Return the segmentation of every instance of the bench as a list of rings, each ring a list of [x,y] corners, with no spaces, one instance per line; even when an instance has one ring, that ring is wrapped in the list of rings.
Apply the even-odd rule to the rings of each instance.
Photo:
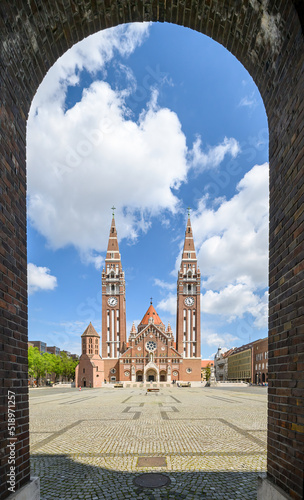
[[[121,383],[116,383],[118,384],[114,384],[114,388],[123,388],[123,384]]]
[[[185,382],[187,383],[181,383],[180,382],[179,387],[191,387],[191,383],[189,382]]]
[[[147,392],[159,392],[159,388],[147,388]]]

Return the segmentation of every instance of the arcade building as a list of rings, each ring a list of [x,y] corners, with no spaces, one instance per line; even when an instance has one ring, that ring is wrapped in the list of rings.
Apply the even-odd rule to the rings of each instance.
[[[103,384],[121,382],[125,384],[131,383],[168,382],[201,382],[200,290],[200,271],[198,267],[190,218],[188,214],[183,251],[177,283],[176,341],[170,325],[165,326],[151,302],[136,330],[134,322],[127,340],[126,325],[126,295],[125,278],[120,256],[115,219],[113,214],[105,263],[102,273],[102,328],[101,357],[99,349],[100,337],[90,322],[82,337],[82,354],[75,375],[76,386],[99,387]]]

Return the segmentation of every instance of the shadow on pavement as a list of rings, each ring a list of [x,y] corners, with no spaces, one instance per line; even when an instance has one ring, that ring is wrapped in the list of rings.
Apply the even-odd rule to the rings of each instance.
[[[147,499],[151,500],[158,499],[194,500],[198,499],[209,500],[235,500],[239,499],[246,500],[256,500],[257,490],[257,479],[260,472],[224,471],[180,471],[169,471],[165,468],[148,469],[132,472],[115,470],[115,456],[109,460],[109,468],[101,467],[80,461],[89,462],[90,458],[79,455],[79,459],[73,459],[66,455],[56,455],[36,454],[31,456],[31,476],[40,476],[41,500],[75,500],[80,499],[95,500],[104,499],[108,500],[115,499]],[[137,486],[133,483],[134,478],[144,472],[159,473],[169,476],[171,481],[169,485],[155,489],[148,489]],[[93,458],[95,465],[99,458],[94,455]],[[102,455],[100,460],[104,461]]]

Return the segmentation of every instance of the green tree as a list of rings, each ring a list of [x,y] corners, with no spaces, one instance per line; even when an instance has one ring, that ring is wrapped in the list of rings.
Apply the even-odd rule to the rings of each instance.
[[[211,368],[209,362],[205,370],[205,373],[206,381],[209,381],[211,374]]]
[[[38,348],[31,346],[29,346],[28,353],[28,359],[29,373],[31,377],[35,377],[37,381],[37,387],[39,384],[40,378],[45,375],[46,367],[45,368],[45,363],[43,359],[43,357],[40,353]]]
[[[55,381],[57,382],[59,379],[60,375],[62,375],[63,369],[62,359],[60,355],[57,355],[53,357],[55,358],[53,368],[53,372],[55,375]]]
[[[47,352],[43,354],[43,360],[46,374],[50,374],[53,373],[54,365],[54,358],[55,356],[51,353],[49,353]]]
[[[74,379],[75,375],[75,369],[78,363],[78,360],[75,360],[67,355],[67,354],[62,352],[60,354],[62,366],[62,374],[67,380]]]

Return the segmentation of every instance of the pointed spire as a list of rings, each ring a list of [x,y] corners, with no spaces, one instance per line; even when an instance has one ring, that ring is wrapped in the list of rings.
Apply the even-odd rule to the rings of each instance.
[[[185,235],[185,239],[184,244],[182,259],[187,259],[191,258],[192,259],[196,259],[196,255],[194,243],[193,235],[190,217],[190,208],[188,208],[188,217]]]
[[[134,321],[130,332],[131,335],[136,335],[137,331],[136,330],[135,323]]]
[[[109,238],[107,250],[106,260],[120,260],[120,256],[119,249],[117,233],[114,214],[115,207],[113,205],[112,210],[113,210],[111,224]]]
[[[166,333],[169,335],[172,335],[173,334],[171,326],[169,321],[168,324],[168,325]]]

